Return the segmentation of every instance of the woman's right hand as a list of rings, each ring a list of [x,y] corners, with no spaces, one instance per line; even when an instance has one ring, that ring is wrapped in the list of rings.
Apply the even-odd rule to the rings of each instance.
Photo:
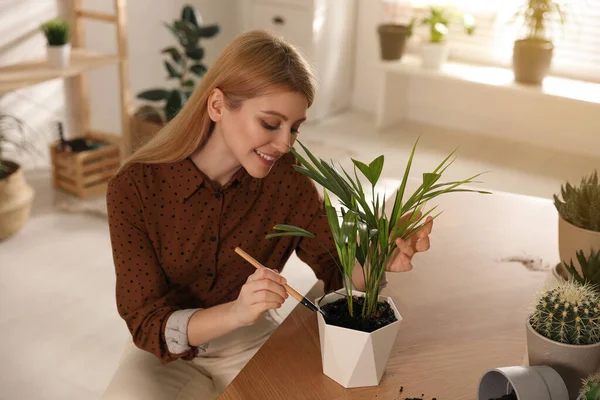
[[[253,325],[266,310],[280,308],[284,301],[289,297],[283,285],[286,284],[286,279],[273,270],[266,268],[262,268],[255,271],[247,280],[243,286],[238,297],[232,304],[232,314],[240,326],[246,326]]]

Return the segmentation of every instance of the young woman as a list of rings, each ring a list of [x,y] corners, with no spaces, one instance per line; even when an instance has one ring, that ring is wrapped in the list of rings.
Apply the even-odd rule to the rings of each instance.
[[[311,267],[328,292],[342,287],[341,275],[330,255],[314,240],[291,237],[264,239],[275,224],[283,223],[300,226],[320,236],[331,249],[335,249],[317,188],[311,180],[294,170],[295,159],[289,151],[314,97],[314,80],[307,63],[291,45],[264,32],[255,31],[240,35],[219,55],[183,109],[152,140],[134,154],[110,182],[107,197],[110,231],[116,275],[116,295],[119,314],[125,320],[132,339],[103,398],[125,400],[212,399],[219,395],[266,340],[279,323],[274,312],[288,297],[283,286],[285,279],[278,273],[293,252]],[[430,222],[410,243],[398,241],[398,250],[387,271],[409,271],[413,254],[429,249]],[[238,245],[269,268],[258,271],[233,251]],[[364,291],[364,279],[359,265],[353,278],[354,287]]]

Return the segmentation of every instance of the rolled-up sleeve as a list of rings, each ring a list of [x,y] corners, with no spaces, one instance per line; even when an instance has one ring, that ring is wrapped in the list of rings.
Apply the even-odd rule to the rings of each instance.
[[[136,183],[136,178],[129,175],[136,173],[131,171],[135,165],[114,176],[109,183],[107,193],[107,205],[110,236],[116,277],[116,298],[119,315],[124,319],[133,339],[134,344],[139,348],[155,354],[163,364],[180,358],[190,359],[197,355],[198,351],[197,347],[173,347],[171,352],[165,336],[169,317],[179,309],[180,295],[177,291],[169,291],[168,284],[163,270],[159,264],[152,242],[145,225],[143,204]]]

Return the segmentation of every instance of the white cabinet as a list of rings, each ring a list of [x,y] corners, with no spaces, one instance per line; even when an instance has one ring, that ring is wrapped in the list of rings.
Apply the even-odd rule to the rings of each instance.
[[[285,39],[296,46],[312,65],[317,79],[317,90],[315,102],[308,112],[309,122],[319,120],[350,107],[354,69],[355,28],[357,7],[356,0],[243,0],[244,30],[260,29],[269,31]]]

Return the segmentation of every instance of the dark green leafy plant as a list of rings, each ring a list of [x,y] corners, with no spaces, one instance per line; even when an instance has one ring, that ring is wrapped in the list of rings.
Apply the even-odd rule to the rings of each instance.
[[[25,123],[20,119],[10,115],[0,114],[0,180],[8,177],[13,172],[12,169],[8,164],[4,154],[5,146],[9,145],[19,150],[34,152],[39,153],[35,147],[34,148],[27,139],[25,132]]]
[[[41,25],[41,28],[47,40],[47,44],[50,46],[60,46],[69,43],[70,39],[70,28],[68,22],[61,18],[55,18],[55,19],[48,21]]]
[[[178,41],[180,47],[172,46],[162,49],[161,54],[166,54],[168,59],[164,60],[164,65],[168,75],[168,79],[178,80],[178,87],[173,89],[155,88],[143,91],[138,94],[137,98],[150,101],[163,103],[161,110],[154,109],[143,113],[149,118],[156,117],[164,121],[169,121],[174,118],[192,94],[198,79],[203,77],[207,70],[207,66],[202,63],[206,51],[200,45],[200,38],[211,38],[218,34],[220,29],[218,25],[203,25],[192,6],[187,5],[182,8],[181,18],[171,24],[165,23],[165,25]]]
[[[337,264],[343,277],[345,293],[351,317],[355,315],[352,305],[352,274],[357,261],[363,268],[365,287],[365,301],[360,315],[364,318],[373,316],[377,309],[380,283],[388,263],[396,248],[395,241],[398,237],[406,240],[425,225],[426,219],[436,208],[424,211],[427,202],[438,196],[453,192],[487,192],[458,188],[463,184],[473,182],[479,174],[461,181],[438,183],[443,173],[454,160],[450,160],[456,150],[451,153],[434,171],[423,174],[423,182],[406,200],[404,196],[411,167],[418,140],[412,150],[400,187],[397,191],[390,217],[386,213],[386,200],[375,194],[375,187],[383,170],[384,156],[379,156],[368,165],[353,159],[354,167],[354,179],[341,167],[341,174],[334,165],[314,156],[302,143],[298,142],[308,157],[309,161],[292,148],[290,149],[302,165],[293,166],[299,172],[309,177],[325,188],[324,203],[327,217],[341,265]],[[327,249],[317,236],[299,227],[284,225],[276,225],[274,229],[281,232],[267,235],[267,238],[279,236],[302,236],[317,239]],[[332,205],[328,192],[333,193],[339,200],[341,204],[339,211]],[[358,176],[359,170],[370,184],[371,188],[364,188]],[[368,200],[369,191],[372,201]]]
[[[581,250],[576,252],[577,259],[582,269],[582,277],[578,272],[575,267],[572,260],[570,261],[570,265],[563,263],[575,280],[582,284],[588,283],[593,286],[596,290],[600,292],[600,250],[596,252],[590,251],[589,257],[586,257],[583,250]]]
[[[579,187],[573,186],[568,183],[561,188],[562,202],[556,194],[553,196],[556,209],[563,218],[570,223],[583,229],[600,232],[600,188],[597,171],[596,171],[588,177],[583,177]]]
[[[441,6],[431,6],[429,9],[429,15],[423,18],[420,22],[421,25],[425,25],[429,27],[430,35],[429,41],[432,43],[442,43],[449,31],[449,25],[457,18],[461,20],[465,30],[468,35],[472,35],[475,31],[475,21],[473,16],[469,14],[462,14],[450,11],[448,8]]]

